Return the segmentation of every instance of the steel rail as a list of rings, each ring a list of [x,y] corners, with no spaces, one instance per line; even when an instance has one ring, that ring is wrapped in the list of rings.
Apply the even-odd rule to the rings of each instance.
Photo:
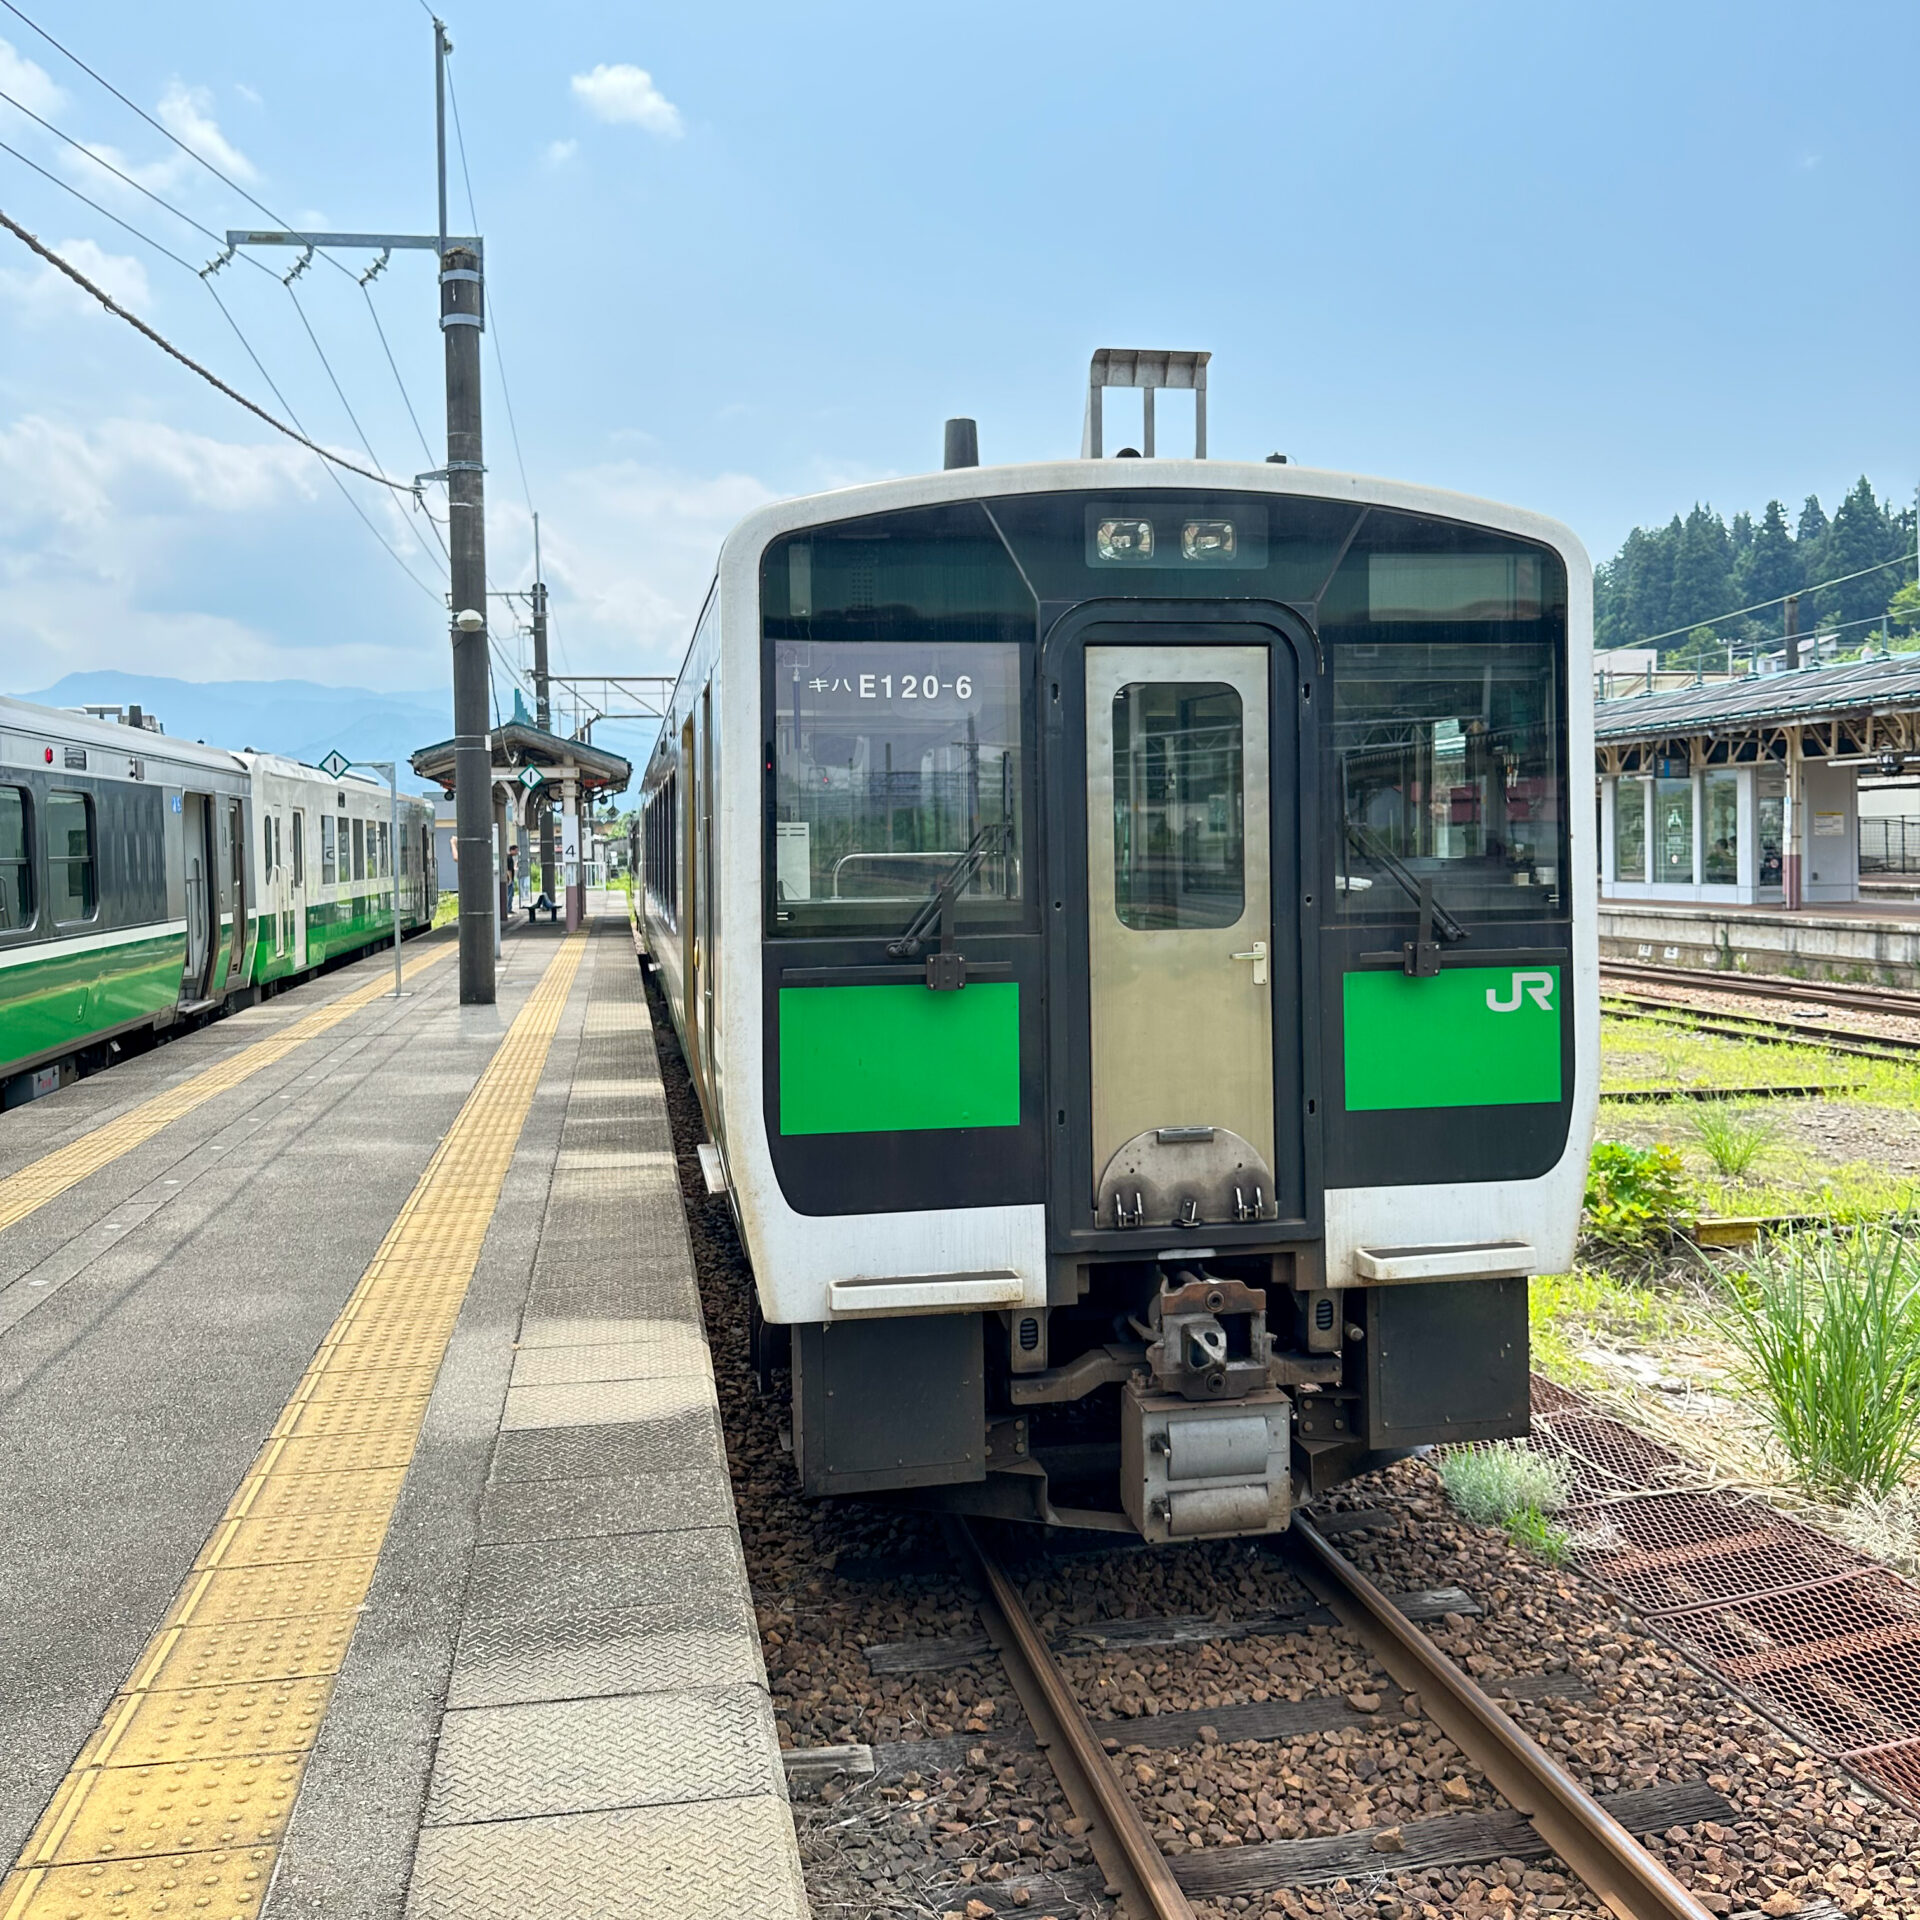
[[[962,1558],[970,1562],[984,1589],[982,1617],[1042,1747],[1077,1815],[1089,1822],[1087,1837],[1097,1860],[1132,1920],[1195,1920],[1193,1908],[1116,1774],[1091,1725],[1013,1583],[964,1518],[951,1527]]]
[[[1510,1718],[1497,1703],[1434,1646],[1359,1569],[1337,1552],[1310,1522],[1296,1514],[1285,1548],[1318,1596],[1362,1638],[1399,1686],[1418,1695],[1421,1709],[1474,1762],[1515,1809],[1525,1815],[1562,1861],[1621,1920],[1710,1920],[1709,1911]]]
[[[1601,977],[1725,994],[1835,1005],[1897,1017],[1920,1017],[1920,996],[1891,989],[1880,990],[1707,972],[1699,969],[1602,959],[1598,970]]]
[[[1603,993],[1602,1011],[1616,1018],[1680,1028],[1706,1036],[1752,1041],[1759,1044],[1790,1045],[1841,1055],[1903,1063],[1920,1051],[1920,1040],[1897,1036],[1879,1036],[1851,1029],[1839,1029],[1753,1014],[1736,1013],[1672,1000]]]

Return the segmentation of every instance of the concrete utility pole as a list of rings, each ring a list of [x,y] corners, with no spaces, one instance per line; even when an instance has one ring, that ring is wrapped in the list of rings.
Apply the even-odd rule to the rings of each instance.
[[[538,516],[533,518],[535,545],[535,580],[532,590],[532,616],[537,724],[544,731],[552,731],[548,651],[547,592],[541,567]],[[539,819],[540,890],[552,897],[556,854],[552,804],[543,793],[536,802]]]
[[[459,852],[459,1001],[465,1005],[495,1002],[495,950],[498,904],[495,892],[492,775],[488,733],[490,680],[488,657],[480,336],[485,322],[481,258],[477,251],[447,243],[446,230],[445,58],[451,47],[443,24],[435,18],[436,98],[441,311],[445,356],[452,626],[456,836]]]
[[[449,489],[450,604],[453,663],[456,808],[454,839],[459,879],[459,987],[461,1004],[494,1003],[496,915],[491,754],[488,730],[490,691],[486,605],[480,343],[484,322],[482,239],[448,233],[445,122],[445,61],[452,48],[443,23],[435,18],[438,227],[433,235],[379,233],[228,230],[227,249],[264,246],[340,250],[432,249],[440,260],[441,314],[446,370],[448,459],[445,470],[417,476],[415,485],[444,480]]]

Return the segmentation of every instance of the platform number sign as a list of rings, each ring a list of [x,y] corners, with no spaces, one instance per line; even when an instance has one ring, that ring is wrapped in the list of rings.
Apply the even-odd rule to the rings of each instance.
[[[544,784],[543,776],[537,768],[530,765],[523,768],[518,777],[518,784],[531,795]]]
[[[354,764],[336,750],[328,753],[319,764],[320,770],[337,780]]]

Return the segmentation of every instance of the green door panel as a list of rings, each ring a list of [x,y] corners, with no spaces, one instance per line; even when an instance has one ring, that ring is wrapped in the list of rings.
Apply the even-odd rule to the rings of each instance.
[[[1400,971],[1349,971],[1343,978],[1344,1048],[1347,1110],[1354,1111],[1550,1103],[1562,1099],[1560,968],[1447,967],[1436,976],[1415,979]]]
[[[1020,1117],[1019,990],[1017,983],[977,983],[953,992],[934,992],[919,984],[780,989],[778,1038],[781,1132],[790,1135],[1018,1126]]]

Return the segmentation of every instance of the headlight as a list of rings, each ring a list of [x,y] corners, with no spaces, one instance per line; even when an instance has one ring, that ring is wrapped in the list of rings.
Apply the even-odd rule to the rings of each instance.
[[[1095,545],[1098,558],[1110,562],[1142,562],[1150,560],[1154,551],[1154,532],[1150,520],[1133,518],[1111,518],[1098,521],[1095,532]]]
[[[1191,520],[1184,523],[1181,536],[1182,556],[1189,561],[1232,561],[1236,551],[1235,527],[1231,520]]]

